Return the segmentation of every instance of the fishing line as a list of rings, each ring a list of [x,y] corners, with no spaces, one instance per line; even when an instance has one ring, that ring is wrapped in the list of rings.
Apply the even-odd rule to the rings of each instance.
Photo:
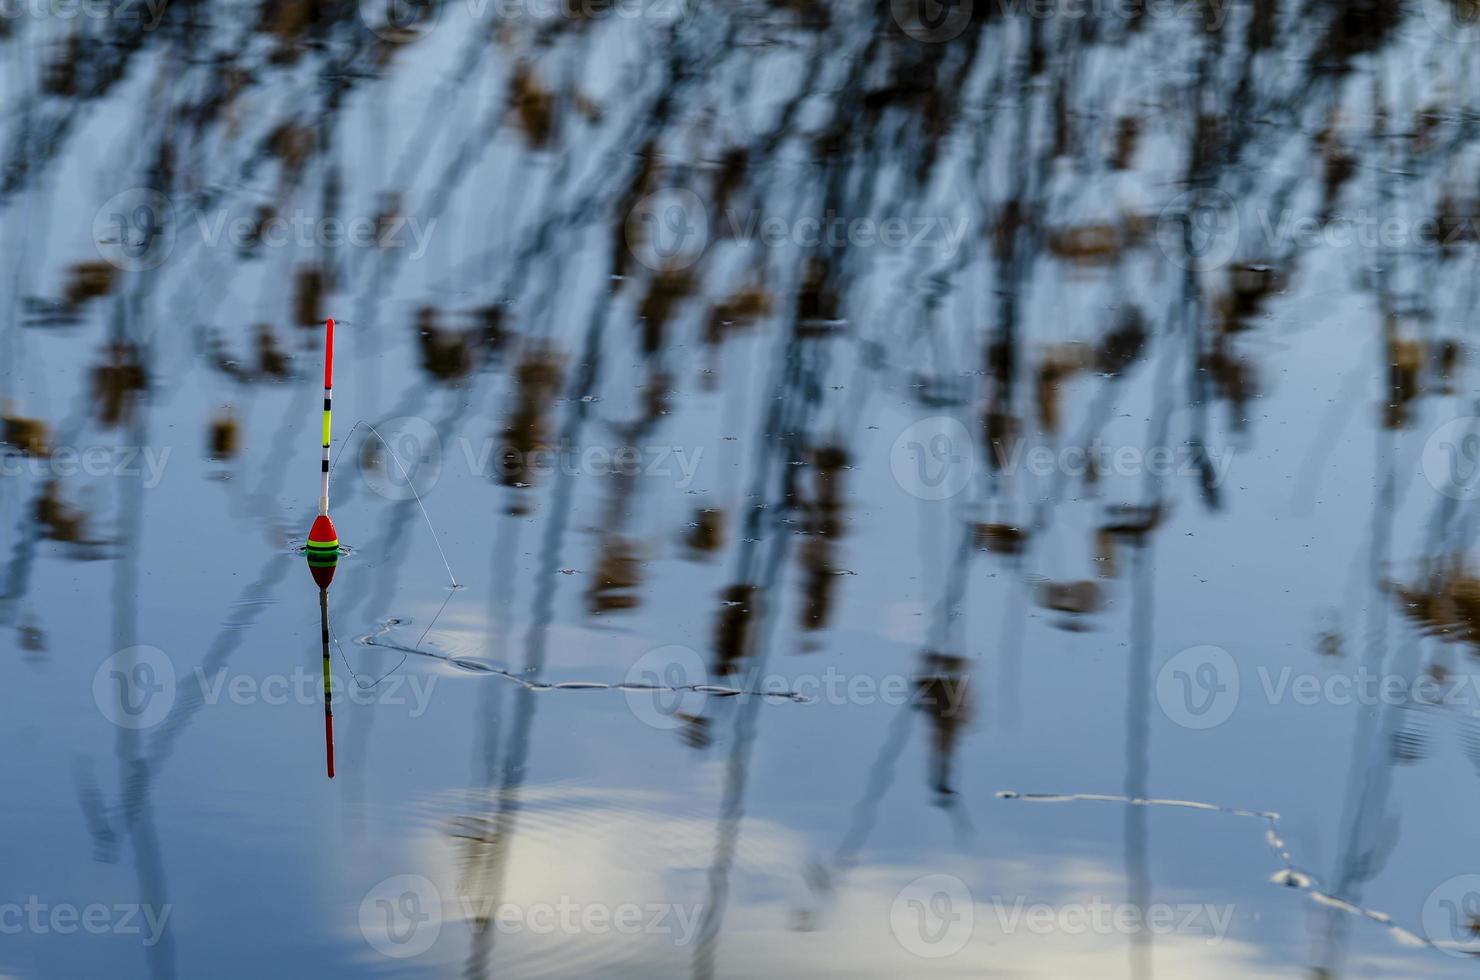
[[[375,435],[395,462],[414,497],[449,577],[450,587],[447,597],[418,640],[411,652],[419,652],[422,643],[440,618],[453,596],[463,587],[457,581],[430,517],[407,471],[392,447],[373,425],[361,419],[356,421],[347,435],[339,453],[335,457],[330,468],[331,475],[337,466],[355,431],[362,425]],[[404,652],[400,661],[369,684],[365,683],[351,665],[331,624],[330,633],[342,662],[362,690],[375,687],[404,664],[409,654]]]
[[[450,585],[455,589],[461,588],[455,577],[427,511],[409,475],[394,450],[374,426],[362,419],[355,422],[346,438],[344,446],[349,444],[349,437],[362,425],[371,431],[382,444],[394,460],[415,500],[427,525],[449,577]],[[344,450],[343,447],[331,466],[331,475],[342,457]]]

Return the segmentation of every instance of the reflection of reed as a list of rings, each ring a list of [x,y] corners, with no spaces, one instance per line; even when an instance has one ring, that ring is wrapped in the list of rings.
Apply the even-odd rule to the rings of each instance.
[[[1337,856],[1332,876],[1332,893],[1340,900],[1359,903],[1363,885],[1377,875],[1395,844],[1393,833],[1396,818],[1389,812],[1393,762],[1381,738],[1390,721],[1390,708],[1360,713],[1355,726],[1337,841]],[[1380,594],[1383,570],[1390,558],[1398,477],[1393,430],[1403,427],[1401,400],[1391,396],[1385,407],[1383,429],[1375,432],[1375,471],[1377,490],[1374,498],[1366,565],[1371,583],[1380,593],[1369,601],[1363,663],[1366,668],[1380,675],[1388,658],[1387,621],[1390,613]],[[1332,912],[1326,914],[1320,936],[1319,968],[1335,976],[1341,972],[1348,930],[1346,918]],[[1381,267],[1374,276],[1378,305],[1388,343],[1378,345],[1385,363],[1390,360],[1394,277]],[[1378,196],[1389,204],[1393,188],[1391,177],[1377,176]],[[1384,124],[1380,113],[1374,115],[1372,140],[1380,146]]]
[[[124,799],[123,822],[132,844],[141,904],[160,910],[168,904],[163,862],[157,833],[152,816],[153,766],[143,751],[141,732],[119,725],[116,738],[116,755],[119,762],[120,795]],[[121,502],[125,542],[115,578],[113,640],[115,651],[135,647],[138,642],[138,570],[142,555],[144,487],[140,479],[126,479]],[[160,941],[145,953],[151,975],[161,978],[175,977],[175,939],[166,930]],[[130,433],[135,445],[148,445],[146,423],[141,411],[134,420]]]
[[[508,863],[520,811],[520,793],[528,773],[527,767],[538,695],[523,685],[513,693],[513,712],[496,791],[491,796],[495,806],[458,833],[467,840],[462,881],[464,895],[476,900],[475,907],[493,913],[501,906]],[[557,574],[573,499],[575,476],[560,468],[555,479],[550,512],[541,541],[531,624],[526,635],[521,677],[535,680],[544,668],[548,629],[554,618],[554,599],[562,576]],[[558,436],[564,445],[577,445],[592,405],[587,396],[596,388],[600,375],[600,346],[606,307],[603,303],[588,325],[583,352],[585,369],[578,375],[568,400],[570,409]],[[476,918],[472,921],[473,941],[464,975],[470,980],[493,976],[493,949],[496,932],[490,919]],[[491,776],[497,749],[496,734],[488,731],[480,746],[486,772]],[[496,718],[485,716],[485,724],[496,725]],[[491,711],[495,700],[483,703]]]

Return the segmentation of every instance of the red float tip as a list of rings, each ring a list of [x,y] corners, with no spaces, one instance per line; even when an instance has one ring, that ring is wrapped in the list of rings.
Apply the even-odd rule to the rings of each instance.
[[[315,518],[308,537],[309,542],[322,544],[337,543],[337,531],[330,517],[326,515],[320,515]]]
[[[334,318],[327,319],[326,334],[325,373],[324,388],[332,389],[333,352],[334,342]]]

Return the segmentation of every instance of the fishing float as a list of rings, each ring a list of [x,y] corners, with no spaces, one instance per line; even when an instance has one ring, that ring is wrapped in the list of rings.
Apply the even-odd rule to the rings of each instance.
[[[331,318],[326,321],[326,336],[322,433],[321,484],[317,515],[310,530],[307,543],[307,558],[311,573],[321,590],[327,590],[333,578],[339,555],[339,544],[336,530],[329,514],[330,443],[331,437],[333,352],[335,321]]]
[[[320,591],[322,659],[324,690],[326,764],[328,778],[334,779],[334,757],[329,614],[328,609],[328,589],[333,579],[339,555],[337,532],[329,515],[329,494],[334,321],[331,317],[326,322],[323,419],[322,425],[321,488],[318,503],[318,513],[309,532],[306,550],[310,572]]]

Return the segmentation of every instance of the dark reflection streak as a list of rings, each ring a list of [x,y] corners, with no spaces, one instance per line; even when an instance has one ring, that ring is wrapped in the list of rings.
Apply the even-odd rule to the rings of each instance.
[[[1325,410],[1299,466],[1291,493],[1291,507],[1297,516],[1305,517],[1311,514],[1317,501],[1321,475],[1327,461],[1343,447],[1341,437],[1348,425],[1361,419],[1361,412],[1352,406],[1363,403],[1366,387],[1371,383],[1371,377],[1360,369],[1366,357],[1366,351],[1356,361],[1338,395]],[[1361,569],[1359,564],[1353,571],[1360,576]],[[1374,339],[1381,346],[1381,337]]]
[[[19,524],[14,551],[6,572],[3,591],[0,591],[0,623],[10,623],[13,609],[28,592],[31,572],[37,546],[42,539],[40,523],[33,519],[39,502],[45,493],[44,484],[22,507],[18,515]],[[84,386],[75,397],[75,409],[58,431],[58,444],[74,444],[80,432],[87,423],[93,404],[90,392]]]
[[[168,905],[162,860],[153,820],[152,801],[153,774],[151,765],[142,755],[142,731],[119,724],[116,728],[115,753],[119,763],[120,795],[124,802],[122,815],[132,843],[141,904],[159,911]],[[124,478],[120,505],[120,550],[113,588],[113,647],[115,652],[138,646],[139,563],[142,554],[144,490],[142,478]],[[154,945],[145,948],[151,976],[163,978],[175,976],[175,947],[173,934],[166,928]],[[133,422],[129,434],[135,446],[147,445],[146,409],[139,405],[132,414]]]
[[[236,603],[237,611],[212,642],[196,676],[200,680],[195,684],[180,684],[174,704],[163,722],[153,730],[148,746],[149,764],[156,768],[171,756],[175,742],[204,703],[203,678],[224,669],[231,654],[244,642],[247,629],[271,600],[270,590],[300,558],[296,553],[280,551],[265,564],[259,578],[244,590],[242,599]],[[288,430],[279,434],[286,441],[293,431],[302,431],[308,424],[307,413],[294,412],[287,421]],[[145,280],[145,286],[152,285],[153,278]],[[279,479],[285,479],[285,473],[280,473]]]
[[[746,519],[747,534],[737,550],[738,564],[736,581],[747,584],[756,581],[752,565],[757,541],[769,545],[769,554],[752,602],[760,605],[752,663],[748,667],[757,676],[764,676],[774,619],[772,592],[788,549],[790,535],[783,521],[785,512],[780,499],[768,501],[767,488],[771,485],[773,464],[784,465],[795,438],[786,414],[799,408],[797,375],[803,366],[796,313],[792,314],[785,340],[778,338],[772,372],[778,397],[772,398],[763,429],[764,438],[756,443],[754,479],[750,496],[754,502]],[[763,698],[750,698],[739,706],[734,723],[734,741],[726,767],[724,789],[718,814],[714,856],[709,867],[707,897],[699,927],[692,968],[695,980],[709,980],[713,977],[719,936],[728,899],[728,878],[743,814],[749,753],[755,734],[755,714]],[[762,522],[769,511],[772,526],[763,535]]]
[[[609,152],[602,165],[594,168],[593,186],[589,193],[579,194],[566,212],[554,212],[536,227],[526,244],[515,253],[501,293],[505,296],[528,275],[529,267],[556,245],[555,229],[604,216],[609,205],[607,191],[614,182],[621,187],[631,186],[637,168],[632,159],[632,147],[644,147],[664,130],[685,89],[706,79],[712,67],[699,57],[691,64],[684,62],[689,53],[681,43],[678,30],[671,27],[667,33],[669,57],[664,64],[665,76],[644,110],[633,117],[637,122],[628,140]],[[712,59],[734,50],[735,24],[731,22],[727,37],[707,51],[705,57]]]
[[[835,886],[837,877],[857,866],[859,853],[871,834],[877,819],[878,807],[892,782],[896,765],[908,741],[913,704],[900,705],[891,724],[885,741],[871,766],[864,795],[854,804],[848,829],[834,854],[832,867],[834,874],[829,886]]]
[[[951,521],[959,536],[957,547],[949,563],[945,587],[934,611],[931,633],[931,647],[937,650],[962,649],[958,641],[964,625],[961,621],[962,604],[969,581],[969,561],[973,552],[974,530],[970,522],[964,519]]]
[[[709,980],[713,977],[719,937],[728,901],[728,879],[744,813],[744,799],[750,753],[756,734],[756,715],[764,698],[748,698],[739,707],[734,726],[734,744],[727,764],[724,792],[720,806],[714,857],[708,872],[708,899],[703,908],[693,966],[694,980]],[[770,597],[786,557],[789,536],[778,519],[768,542],[770,551],[757,597]],[[764,671],[770,647],[770,634],[778,617],[771,612],[771,602],[761,598],[760,622],[756,626],[755,670],[758,674]]]
[[[1125,795],[1133,799],[1146,798],[1149,777],[1149,740],[1152,635],[1154,574],[1152,545],[1148,542],[1136,550],[1133,562],[1134,585],[1130,635],[1131,653],[1128,675]],[[1124,833],[1125,859],[1131,905],[1144,911],[1151,901],[1146,807],[1130,807],[1125,814]],[[1142,929],[1131,936],[1130,961],[1132,978],[1151,977],[1151,936]]]
[[[863,796],[853,805],[847,830],[834,853],[830,866],[818,869],[817,880],[810,882],[818,905],[833,895],[847,873],[857,866],[859,854],[871,835],[877,820],[878,807],[892,784],[898,761],[908,743],[912,727],[910,723],[917,706],[910,701],[898,707],[889,727],[886,737],[870,767]],[[964,554],[954,580],[963,595],[969,578],[970,528],[967,524],[962,543]],[[814,924],[820,916],[820,909],[814,908],[810,916]],[[945,602],[946,608],[955,608],[954,604]]]
[[[1015,161],[1007,202],[998,209],[996,223],[1005,230],[999,232],[1001,246],[994,250],[998,286],[995,330],[984,355],[984,375],[993,380],[987,400],[987,411],[1012,410],[1019,348],[1018,319],[1020,293],[1041,248],[1041,233],[1029,228],[1038,223],[1025,220],[1033,180],[1028,149],[1031,132],[1031,100],[1020,97],[1014,131],[1015,148],[1011,158]],[[1017,639],[1003,647],[999,708],[1006,728],[1015,730],[1020,699],[1021,665],[1021,637],[1024,624],[1013,625],[1011,621],[1027,617],[1029,604],[1025,602],[1008,612],[1003,629],[1013,628]],[[1024,52],[1017,61],[1018,76],[1012,88],[1017,92],[1029,92],[1032,79],[1032,59]],[[1007,366],[1000,372],[994,371],[993,350],[1003,351]],[[1033,18],[1030,25],[1031,41],[1037,41],[1038,20]],[[994,446],[987,444],[986,452],[994,452]],[[1052,172],[1047,166],[1037,172]],[[1038,212],[1036,201],[1030,210]]]
[[[1382,840],[1391,830],[1387,810],[1392,761],[1379,740],[1385,714],[1369,706],[1359,707],[1343,802],[1337,861],[1331,891],[1338,899],[1359,902],[1362,884],[1376,873],[1383,859],[1378,853],[1392,842]],[[1379,426],[1375,433],[1374,474],[1378,475],[1378,491],[1373,502],[1370,549],[1367,562],[1372,588],[1368,595],[1366,644],[1363,653],[1363,667],[1379,676],[1387,656],[1388,599],[1383,590],[1384,570],[1389,561],[1397,497],[1397,444],[1395,432]],[[1327,913],[1320,962],[1334,974],[1341,969],[1350,924],[1333,911]],[[1374,273],[1380,321],[1385,327],[1394,311],[1389,268],[1394,255],[1379,256]],[[1376,183],[1383,213],[1390,213],[1394,196],[1393,177],[1379,172]],[[1380,112],[1374,122],[1373,143],[1379,159],[1384,159]],[[1378,343],[1378,374],[1387,371],[1388,344]]]
[[[321,394],[309,384],[300,384],[295,398],[290,402],[272,439],[267,459],[276,460],[291,458],[292,447],[300,441],[299,436],[307,430],[305,419],[311,417],[313,408],[320,400]],[[260,514],[269,512],[286,479],[288,467],[277,465],[263,466],[262,476],[256,493],[252,498],[252,505]]]
[[[461,132],[456,124],[462,121],[458,100],[477,71],[490,61],[487,54],[491,40],[489,34],[492,26],[476,22],[471,27],[462,55],[455,69],[446,73],[428,101],[428,106],[445,107],[442,112],[424,114],[419,127],[403,151],[388,189],[392,191],[409,186],[415,181],[422,165],[434,155],[427,151],[437,139],[433,129],[442,129],[449,121],[453,132]],[[480,15],[482,8],[471,8]]]
[[[1132,568],[1133,588],[1129,639],[1131,650],[1127,671],[1126,747],[1125,795],[1135,800],[1149,796],[1150,736],[1155,567],[1153,535],[1136,545]],[[1146,439],[1147,446],[1167,445],[1171,417],[1175,408],[1173,373],[1176,359],[1170,345],[1177,333],[1185,338],[1189,361],[1195,365],[1200,357],[1195,327],[1202,315],[1200,285],[1195,269],[1183,275],[1181,302],[1169,318],[1162,336],[1168,347],[1160,356],[1153,392],[1155,404]],[[1130,902],[1144,914],[1151,903],[1148,814],[1145,807],[1130,807],[1124,815],[1123,841]],[[1152,936],[1144,929],[1131,935],[1129,957],[1132,978],[1152,977]],[[1144,482],[1146,505],[1155,507],[1164,499],[1163,478],[1148,468]]]
[[[499,662],[505,660],[508,650],[508,639],[513,620],[514,586],[516,579],[516,558],[522,521],[506,513],[499,522],[491,565],[492,575],[489,604],[489,637],[486,654],[490,661]],[[496,774],[499,755],[498,727],[496,721],[499,693],[504,685],[482,685],[489,689],[488,693],[480,692],[480,716],[484,723],[484,742],[481,749],[481,768],[485,785],[492,786]]]
[[[533,306],[531,313],[531,334],[535,336],[547,335],[555,322],[555,318],[550,312],[565,285],[560,276],[551,274],[545,277],[545,288]],[[550,178],[546,183],[537,213],[548,213],[548,202],[567,182],[569,173],[574,163],[575,153],[573,149],[568,149],[559,155],[557,164]],[[550,225],[541,226],[534,240],[535,252],[533,257],[546,257],[545,249],[553,250],[556,244],[550,232]]]
[[[489,915],[500,907],[508,860],[520,810],[520,792],[524,782],[537,701],[534,692],[522,686],[514,693],[514,714],[494,810],[485,836],[484,867],[477,870],[480,880],[487,883],[486,901],[477,906]],[[554,616],[554,601],[559,579],[561,550],[572,507],[575,476],[567,467],[557,467],[550,514],[542,541],[531,624],[527,633],[522,674],[528,679],[537,678],[545,665],[547,633]],[[580,360],[581,369],[568,397],[569,413],[560,433],[561,445],[577,445],[592,404],[586,397],[596,390],[601,368],[601,340],[611,307],[610,301],[602,299],[592,311]],[[489,974],[496,931],[485,918],[472,921],[473,941],[465,976],[473,980]]]
[[[1120,392],[1122,377],[1118,375],[1103,380],[1085,415],[1085,420],[1080,434],[1075,437],[1072,444],[1081,447],[1089,447],[1099,433],[1111,420]],[[1042,532],[1050,527],[1053,510],[1062,500],[1072,477],[1066,468],[1060,468],[1054,472],[1049,493],[1036,504],[1030,539],[1036,540]],[[1195,362],[1193,372],[1197,371]]]
[[[29,247],[20,222],[8,222],[2,229],[10,234],[0,234],[0,247],[13,238],[17,243],[14,257],[10,296],[2,329],[5,335],[6,353],[0,373],[0,408],[10,398],[21,376],[23,353],[21,318],[18,311],[24,282],[29,276],[27,259]],[[17,41],[18,52],[12,63],[14,77],[9,90],[17,93],[27,91],[29,78],[34,74],[31,46]],[[14,143],[23,159],[30,159],[31,103],[27,99],[19,110],[18,136]],[[4,201],[0,199],[0,213],[4,212]]]
[[[150,796],[154,778],[172,753],[174,743],[204,703],[202,685],[180,685],[176,700],[164,722],[155,729],[143,753],[142,734],[120,728],[117,752],[120,763],[120,811],[133,840],[143,901],[162,908],[164,893],[162,862],[153,825]],[[248,628],[271,601],[270,590],[296,562],[297,556],[279,552],[265,566],[260,577],[244,589],[233,616],[214,639],[197,677],[204,677],[223,670],[232,652],[244,642]],[[135,629],[134,611],[121,601],[124,596],[137,596],[136,573],[123,571],[132,562],[124,558],[115,585],[115,643],[125,642]],[[148,955],[155,976],[174,976],[173,942],[168,931]],[[106,853],[111,847],[113,827],[90,819],[89,824],[98,845]],[[84,812],[96,812],[97,807],[87,801],[96,795],[87,785],[82,787]],[[139,518],[131,518],[124,540],[137,540]],[[137,555],[140,549],[134,548],[124,553]]]
[[[608,152],[601,165],[595,167],[590,191],[577,194],[568,210],[551,212],[529,235],[527,243],[503,263],[510,269],[498,294],[506,297],[526,278],[530,266],[556,246],[555,230],[598,219],[606,213],[608,189],[615,184],[630,185],[632,177],[631,146],[644,146],[664,129],[684,89],[707,78],[714,68],[713,62],[736,50],[734,44],[738,24],[730,22],[726,37],[695,57],[686,50],[676,27],[667,32],[669,59],[664,63],[665,77],[645,111],[633,114],[639,122],[628,140]],[[809,59],[803,92],[784,105],[777,126],[760,143],[766,156],[790,134],[789,123],[821,69],[821,58]],[[486,138],[491,144],[502,118],[502,105],[496,102],[487,125]],[[495,253],[491,247],[485,255],[474,255],[464,260],[467,265],[491,264]],[[445,278],[455,282],[461,268],[453,265]],[[445,169],[443,184],[452,179],[454,165]],[[466,146],[454,155],[454,164],[466,154]],[[552,181],[548,186],[552,190],[559,182]]]
[[[713,977],[719,935],[728,898],[728,876],[739,834],[750,749],[756,734],[756,700],[743,703],[735,722],[735,739],[727,770],[714,858],[709,874],[709,901],[704,907],[694,965],[695,978]],[[753,549],[749,542],[763,540],[759,531],[766,504],[762,491],[768,485],[771,460],[768,443],[776,442],[782,463],[799,454],[790,444],[796,442],[802,419],[783,427],[782,412],[800,400],[793,396],[794,389],[816,390],[791,379],[798,373],[802,351],[796,341],[796,323],[793,319],[790,338],[775,372],[781,377],[781,395],[774,399],[765,431],[767,438],[757,451],[755,488],[751,495],[756,502],[747,517],[748,539],[740,546],[738,582],[753,582],[751,563]],[[869,789],[855,811],[848,839],[840,846],[835,868],[850,860],[871,829],[877,804],[885,792],[909,732],[910,706],[899,711],[880,758],[875,762]],[[762,605],[753,671],[762,672],[770,650],[769,635],[775,623],[768,601],[784,561],[789,536],[784,532],[782,501],[771,503],[773,530],[765,539],[772,550],[758,595]],[[949,591],[938,606],[937,631],[946,633],[956,605]],[[969,553],[963,536],[963,550],[958,562],[957,588],[964,589],[965,575],[959,573]],[[829,194],[837,195],[840,175],[834,172]],[[867,56],[855,60],[860,65],[867,63]],[[840,99],[840,114],[848,109]]]
[[[1002,627],[999,646],[1002,660],[1002,680],[998,703],[1003,725],[1008,731],[1016,731],[1019,719],[1018,708],[1020,697],[1022,649],[1029,611],[1032,603],[1032,588],[1023,573],[1026,565],[1022,557],[1015,557],[1011,559],[1014,574],[1009,582],[1004,596],[1005,606],[1001,618]]]
[[[429,195],[423,217],[429,228],[441,217],[445,208],[464,178],[474,172],[476,164],[493,144],[500,130],[505,108],[500,101],[494,101],[478,125],[470,128],[470,134],[450,157]],[[394,285],[407,249],[382,249],[375,252],[372,260],[363,264],[370,270],[368,287],[357,290],[363,298],[357,311],[357,322],[374,325],[384,297]]]
[[[318,212],[326,222],[341,222],[341,203],[343,195],[343,182],[337,156],[339,148],[335,137],[336,129],[333,124],[339,117],[336,106],[331,103],[330,111],[324,113],[319,121],[318,136],[322,150],[322,165],[323,171]],[[324,241],[317,244],[318,260],[327,281],[332,286],[347,280],[343,247]]]
[[[817,384],[805,384],[804,369],[811,367],[803,356],[805,346],[800,334],[797,307],[793,305],[784,341],[778,337],[772,373],[777,396],[771,400],[755,455],[755,475],[750,496],[754,502],[746,518],[747,538],[737,550],[738,566],[736,581],[747,584],[756,582],[753,562],[757,544],[763,541],[770,549],[754,596],[750,601],[759,605],[752,662],[746,667],[758,677],[764,676],[775,620],[774,589],[791,543],[786,523],[785,470],[786,461],[801,456],[801,431],[811,411],[810,397],[801,394],[817,391]],[[728,901],[729,875],[743,817],[749,757],[756,733],[756,714],[763,699],[751,697],[738,706],[734,724],[734,740],[727,767],[716,832],[715,851],[708,873],[708,899],[703,909],[693,963],[694,980],[713,978],[719,938]],[[835,207],[839,176],[835,172],[828,183],[828,204]],[[774,466],[780,468],[776,499],[767,500]],[[771,525],[763,535],[762,522],[769,516]]]
[[[512,617],[515,558],[522,521],[507,513],[500,518],[491,563],[488,658],[495,661],[503,657],[508,647],[508,637]],[[493,788],[497,782],[500,750],[499,721],[504,701],[502,684],[482,684],[479,690],[477,717],[482,740],[474,745],[476,784],[486,790],[482,798],[494,800]],[[486,836],[470,834],[465,844],[461,894],[478,898],[495,895],[498,887],[489,880],[494,865],[502,864],[502,855],[495,857],[493,849],[500,846],[495,839],[491,845]],[[463,976],[475,980],[491,974],[492,931],[486,918],[480,915],[472,919],[469,958]],[[494,824],[497,811],[490,810],[483,818],[485,828]]]
[[[225,668],[232,653],[244,643],[248,629],[264,609],[274,601],[271,592],[290,567],[295,568],[301,566],[302,558],[297,553],[281,552],[266,562],[258,579],[243,589],[241,596],[233,605],[237,610],[212,642],[196,676],[202,678],[218,674]],[[148,758],[151,765],[156,767],[171,756],[175,743],[198,711],[204,706],[204,692],[200,683],[181,683],[175,703],[165,721],[154,730],[148,744]]]
[[[228,280],[240,270],[240,257],[233,249],[209,248],[203,236],[186,242],[182,236],[176,242],[171,256],[172,262],[182,264],[192,259],[187,249],[199,249],[201,253],[195,260],[197,269],[184,276],[173,300],[174,318],[161,318],[155,329],[167,323],[196,324],[209,319],[214,310],[231,296]],[[305,114],[307,118],[320,120],[319,134],[324,137],[338,119],[342,100],[354,81],[353,62],[365,53],[364,33],[351,23],[348,27],[350,35],[329,48],[344,52],[337,60],[326,60],[325,66],[314,82],[321,97],[316,105]],[[198,189],[191,203],[202,210],[218,206],[222,188],[206,186]],[[259,161],[260,148],[254,147],[236,167],[243,181],[248,180]],[[253,41],[253,32],[249,30],[229,47],[232,59],[240,58]],[[308,104],[312,99],[312,91],[296,92],[286,104]],[[181,221],[180,233],[197,229],[197,222]],[[268,288],[261,293],[264,303],[277,293]],[[289,253],[282,260],[288,265],[293,260]],[[330,145],[325,136],[324,147]]]
[[[157,759],[146,757],[142,731],[117,724],[114,751],[119,764],[120,812],[131,840],[141,904],[159,911],[169,906],[158,836],[153,822],[152,791]],[[142,476],[124,477],[120,503],[119,553],[113,592],[113,645],[115,653],[138,646],[139,563],[142,557],[144,488]],[[116,346],[137,348],[141,370],[147,378],[153,350],[140,341],[138,325],[146,321],[141,313],[157,279],[154,274],[146,272],[134,280],[133,287],[122,292],[113,305],[110,342]],[[151,975],[165,979],[175,975],[175,943],[172,935],[166,928],[145,953]],[[149,399],[143,398],[126,415],[131,446],[148,446]],[[164,138],[153,143],[157,157]],[[135,664],[121,664],[126,671]],[[169,55],[179,54],[173,47]]]
[[[1390,831],[1386,815],[1388,794],[1391,783],[1391,759],[1385,757],[1378,736],[1384,726],[1382,714],[1373,707],[1361,707],[1357,717],[1343,803],[1337,863],[1332,882],[1332,895],[1354,903],[1360,902],[1360,884],[1376,873],[1380,836]],[[1387,599],[1380,590],[1389,556],[1394,515],[1396,446],[1393,433],[1379,428],[1376,433],[1376,466],[1382,474],[1374,502],[1368,566],[1374,588],[1368,599],[1367,633],[1362,662],[1367,670],[1379,673],[1387,656]],[[1340,973],[1344,944],[1350,928],[1345,916],[1328,910],[1321,963],[1333,976]]]

